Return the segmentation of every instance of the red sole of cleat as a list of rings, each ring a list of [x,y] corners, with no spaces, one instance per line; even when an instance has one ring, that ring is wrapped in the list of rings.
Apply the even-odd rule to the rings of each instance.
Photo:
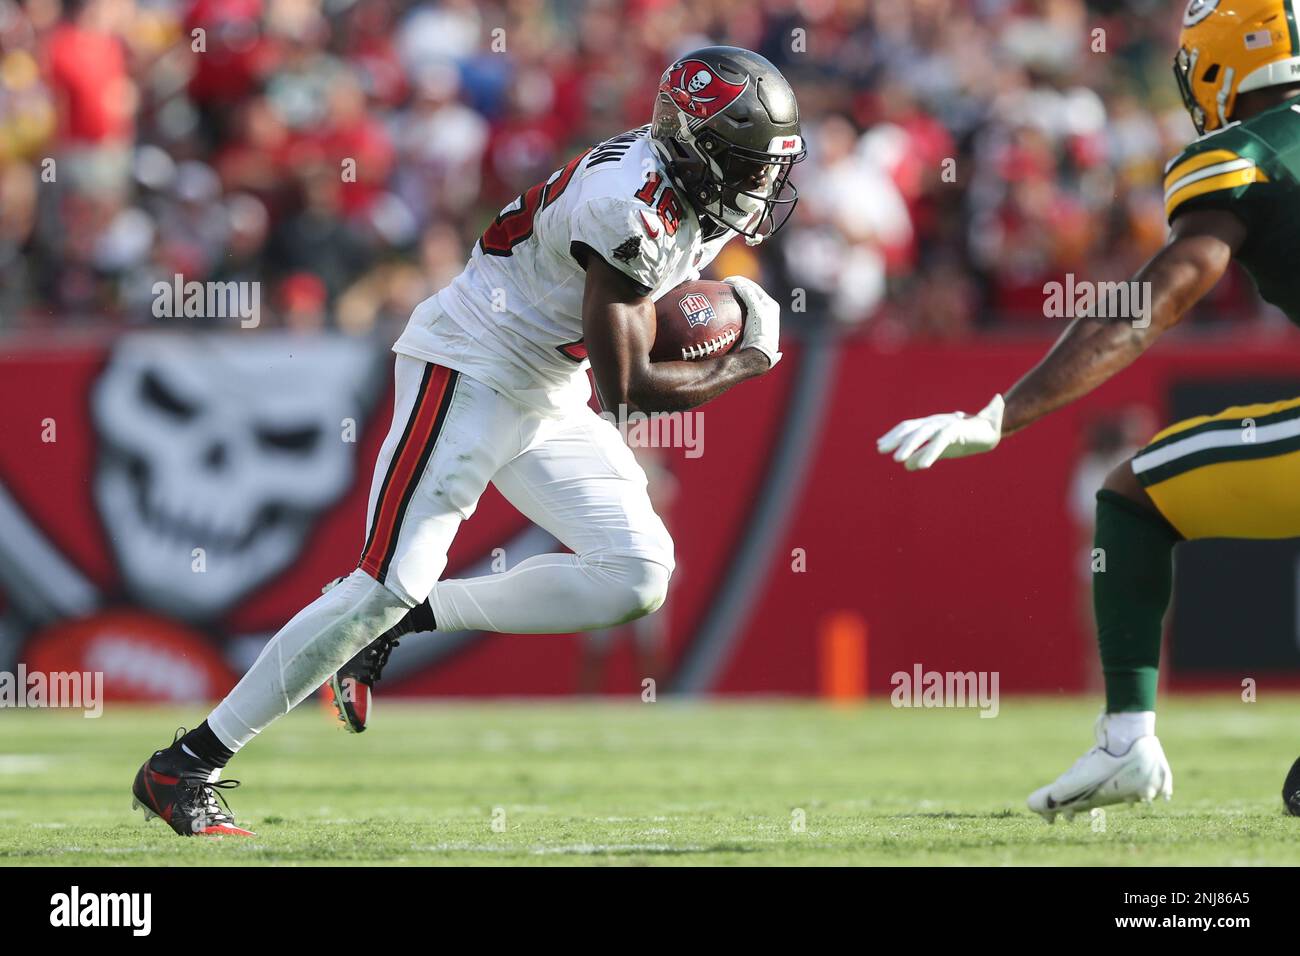
[[[224,826],[215,826],[206,828],[197,833],[201,835],[214,836],[233,836],[256,837],[255,833],[238,827]]]
[[[370,694],[367,688],[366,703],[361,709],[362,724],[359,728],[347,717],[340,695],[342,689],[341,684],[336,674],[323,685],[325,705],[332,710],[337,720],[342,724],[346,732],[354,734],[362,733],[366,728],[370,699]]]

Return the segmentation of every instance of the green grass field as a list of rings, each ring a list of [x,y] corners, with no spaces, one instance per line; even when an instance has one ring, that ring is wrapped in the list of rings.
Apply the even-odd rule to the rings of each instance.
[[[381,702],[373,729],[359,738],[335,729],[317,706],[304,706],[249,747],[226,774],[245,783],[229,797],[240,821],[258,832],[257,839],[183,839],[129,811],[131,777],[147,752],[169,741],[175,726],[201,718],[202,711],[110,707],[98,721],[63,712],[0,711],[0,863],[47,865],[109,864],[306,865],[349,861],[380,864],[852,864],[1213,865],[1300,864],[1300,820],[1284,815],[1279,796],[1282,777],[1300,749],[1300,697],[1249,704],[1227,697],[1170,698],[1161,713],[1160,734],[1175,773],[1175,801],[1150,808],[1108,808],[1102,833],[1086,817],[1049,827],[1023,807],[1027,792],[1065,769],[1089,744],[1093,702],[1004,698],[998,718],[981,720],[973,710],[896,710],[883,703],[853,710],[802,703],[691,704],[505,703],[398,706]]]

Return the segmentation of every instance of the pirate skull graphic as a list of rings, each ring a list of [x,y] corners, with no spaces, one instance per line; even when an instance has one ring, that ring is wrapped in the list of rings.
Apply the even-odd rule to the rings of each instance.
[[[146,333],[121,340],[93,391],[93,413],[101,443],[94,495],[128,588],[142,602],[194,620],[213,617],[284,569],[297,556],[316,517],[340,498],[353,481],[357,445],[347,439],[347,420],[362,421],[363,398],[373,380],[374,353],[362,343],[326,338],[304,341],[269,335],[250,341],[234,336],[175,336]]]
[[[746,88],[748,79],[739,84],[731,83],[721,78],[701,60],[688,59],[675,64],[666,71],[661,81],[660,92],[669,96],[680,109],[694,118],[693,122],[700,122],[726,109]]]

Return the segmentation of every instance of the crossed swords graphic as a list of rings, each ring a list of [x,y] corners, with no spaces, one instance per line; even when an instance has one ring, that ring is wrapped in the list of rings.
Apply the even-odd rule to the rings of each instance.
[[[7,488],[0,482],[0,586],[10,606],[0,620],[0,670],[12,670],[26,634],[63,621],[86,617],[102,607],[105,598],[100,591],[53,543],[23,510]],[[448,658],[483,637],[482,631],[458,631],[424,635],[427,639],[407,640],[390,662],[389,673],[398,678]],[[547,531],[530,524],[501,546],[514,564],[535,555],[556,551],[559,543]],[[251,661],[247,647],[253,641],[259,648],[271,634],[232,635],[228,656],[237,671]],[[493,573],[491,554],[464,568],[458,576],[471,577]]]

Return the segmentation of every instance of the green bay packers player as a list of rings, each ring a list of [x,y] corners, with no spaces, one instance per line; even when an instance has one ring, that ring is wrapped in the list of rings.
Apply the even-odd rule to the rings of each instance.
[[[1234,257],[1250,273],[1263,297],[1300,322],[1300,139],[1300,11],[1292,0],[1191,0],[1186,9],[1173,72],[1200,136],[1167,166],[1164,184],[1170,231],[1167,243],[1134,278],[1150,285],[1147,314],[1124,320],[1083,317],[1073,323],[1038,365],[976,415],[943,414],[902,422],[879,440],[878,447],[911,470],[930,468],[937,460],[990,451],[1006,436],[1091,391],[1135,360],[1215,285]],[[1172,796],[1172,774],[1155,733],[1155,703],[1163,617],[1170,599],[1173,549],[1179,541],[1212,537],[1255,539],[1300,537],[1300,398],[1275,403],[1239,406],[1174,424],[1108,476],[1097,496],[1095,542],[1107,556],[1107,572],[1093,576],[1094,603],[1106,692],[1105,712],[1096,726],[1096,745],[1058,779],[1029,795],[1029,806],[1049,821],[1097,806]]]

